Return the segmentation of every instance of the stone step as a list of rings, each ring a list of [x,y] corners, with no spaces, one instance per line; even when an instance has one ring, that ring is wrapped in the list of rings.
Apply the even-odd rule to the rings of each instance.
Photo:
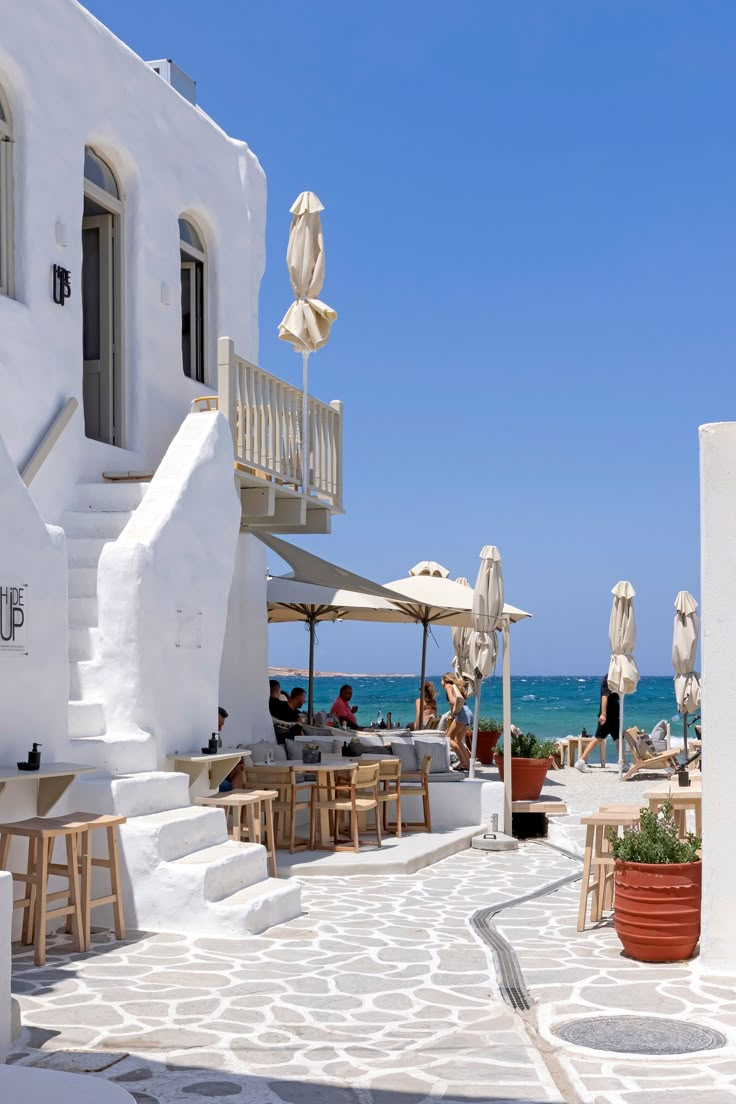
[[[91,660],[69,660],[69,700],[81,700],[89,698],[94,698],[98,690],[100,674],[97,664]]]
[[[204,900],[210,902],[219,902],[266,878],[267,858],[265,848],[257,844],[241,843],[229,839],[224,842],[207,847],[177,859],[168,864],[168,872],[175,878],[180,877],[186,884],[188,893],[194,892]]]
[[[96,597],[97,591],[97,578],[98,574],[97,567],[74,567],[69,569],[68,576],[68,589],[69,597]]]
[[[132,511],[107,511],[89,509],[65,512],[62,517],[61,524],[67,534],[67,538],[88,537],[103,537],[109,540],[114,540],[119,536],[132,515]]]
[[[105,538],[95,538],[87,537],[81,538],[73,537],[67,539],[67,555],[70,568],[97,568],[103,547],[110,542]]]
[[[107,776],[100,774],[80,776],[74,783],[74,798],[80,803],[79,808],[98,813],[114,813],[131,818],[141,819],[163,811],[172,814],[178,810],[189,811],[189,780],[185,773],[154,771]],[[204,811],[221,812],[216,809]]]
[[[155,739],[151,734],[140,731],[127,736],[107,731],[104,735],[70,739],[70,745],[77,758],[72,757],[74,761],[80,761],[95,767],[104,772],[117,774],[148,773],[156,771],[158,760]],[[113,811],[107,809],[90,811]],[[159,803],[158,808],[167,807]]]
[[[198,806],[188,806],[168,809],[144,815],[139,815],[128,822],[129,835],[146,836],[147,840],[146,849],[154,865],[164,862],[170,863],[182,858],[226,842],[228,838],[225,816],[222,809]]]
[[[70,660],[90,660],[94,654],[94,635],[98,631],[94,628],[90,627],[69,627],[69,656]]]
[[[70,596],[68,602],[70,628],[83,628],[96,627],[98,622],[98,602],[96,596],[74,597]]]
[[[129,482],[101,482],[77,484],[75,500],[75,511],[86,510],[117,512],[135,510],[142,500],[149,486],[149,483]]]
[[[274,926],[288,922],[301,914],[300,886],[296,879],[285,879],[265,878],[210,906],[218,924],[217,928],[223,937],[261,933]]]
[[[82,738],[102,736],[106,731],[106,722],[103,704],[97,702],[76,700],[69,700],[68,705],[68,730],[70,738]]]

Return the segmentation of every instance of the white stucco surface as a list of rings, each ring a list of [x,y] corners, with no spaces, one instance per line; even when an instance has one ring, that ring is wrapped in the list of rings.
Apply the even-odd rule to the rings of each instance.
[[[144,470],[157,464],[195,397],[209,389],[183,375],[181,355],[179,216],[187,215],[199,228],[207,248],[207,379],[216,379],[216,340],[219,333],[232,335],[240,354],[256,361],[258,291],[264,267],[266,180],[258,161],[245,144],[231,139],[199,109],[186,101],[74,0],[0,0],[0,83],[12,111],[15,212],[15,300],[0,296],[0,376],[3,386],[0,432],[17,467],[26,462],[51,420],[70,395],[81,404],[31,489],[45,521],[59,520],[73,484],[81,478],[98,479],[102,470]],[[81,237],[84,146],[91,145],[115,170],[123,199],[122,232],[124,317],[121,361],[124,383],[124,450],[85,439],[82,409]],[[71,297],[63,308],[53,303],[50,271],[56,262],[71,271]]]
[[[727,812],[733,803],[732,773],[728,768],[733,752],[733,728],[736,715],[736,680],[734,676],[734,656],[736,652],[736,573],[734,569],[734,548],[736,544],[736,422],[700,426],[702,673],[702,722],[707,741],[707,754],[703,758],[703,884],[701,962],[704,970],[736,973],[736,946],[733,935],[736,918],[736,855]]]
[[[0,1062],[4,1061],[12,1040],[11,1021],[11,949],[10,945],[13,891],[12,878],[10,873],[0,870]]]
[[[165,757],[174,752],[198,752],[216,725],[221,654],[240,523],[240,504],[233,477],[231,436],[225,418],[219,413],[189,414],[166,453],[143,500],[116,541],[106,545],[101,554],[98,574],[100,694],[105,708],[108,739],[129,741],[130,760],[114,758],[107,764],[121,770],[148,770],[165,765]]]
[[[7,764],[26,759],[33,740],[43,744],[42,753],[46,761],[63,760],[67,755],[68,643],[66,548],[63,530],[44,524],[0,437],[0,607],[0,696],[2,719],[0,726],[0,763]],[[4,639],[13,635],[8,619],[14,617],[18,623],[13,639]]]

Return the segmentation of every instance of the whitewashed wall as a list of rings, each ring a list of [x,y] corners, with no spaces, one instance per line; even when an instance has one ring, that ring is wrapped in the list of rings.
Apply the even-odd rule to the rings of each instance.
[[[266,603],[266,548],[258,538],[249,533],[241,533],[238,542],[237,561],[229,598],[227,624],[220,676],[220,702],[229,713],[222,739],[226,745],[249,744],[265,739],[273,740],[273,727],[268,709],[268,633]]]
[[[98,579],[99,625],[99,659],[104,676],[99,689],[104,702],[109,736],[128,737],[150,733],[155,739],[156,755],[153,762],[137,755],[130,763],[115,762],[116,768],[130,770],[155,769],[173,751],[199,751],[216,724],[219,674],[231,581],[233,576],[240,521],[240,503],[233,476],[232,440],[226,419],[219,413],[189,414],[166,453],[143,501],[116,542],[105,545],[100,560]]]
[[[10,938],[13,894],[12,876],[8,872],[0,871],[0,1063],[3,1062],[12,1042],[11,1021],[12,1017],[10,983],[11,979],[11,945]]]
[[[15,465],[22,466],[66,397],[75,396],[81,405],[52,456],[30,489],[45,521],[57,521],[69,499],[70,487],[81,477],[98,479],[102,470],[145,468],[158,462],[179,426],[193,397],[209,389],[186,378],[182,372],[178,216],[188,213],[205,234],[209,264],[208,327],[209,379],[215,380],[217,334],[233,336],[238,352],[256,361],[258,292],[264,265],[266,181],[258,161],[245,144],[228,138],[202,111],[187,102],[74,0],[0,0],[0,81],[13,114],[16,262],[16,300],[0,297],[0,381],[3,395],[0,429]],[[84,145],[92,145],[116,171],[124,198],[124,368],[126,383],[126,451],[85,439],[82,412],[81,227]],[[51,268],[55,262],[71,270],[73,294],[62,309],[51,300]],[[57,223],[68,245],[57,244]],[[167,285],[169,305],[162,303],[163,284]]]

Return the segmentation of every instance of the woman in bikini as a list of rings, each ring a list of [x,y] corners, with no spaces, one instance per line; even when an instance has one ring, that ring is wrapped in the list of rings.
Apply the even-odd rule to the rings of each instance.
[[[432,717],[437,716],[436,690],[433,682],[428,680],[424,682],[423,693],[423,715],[422,720],[423,726]],[[418,730],[420,727],[420,709],[422,702],[418,697],[415,702],[415,720],[413,726],[408,727]]]
[[[470,763],[470,755],[466,743],[466,736],[469,727],[472,723],[472,715],[466,704],[466,684],[452,672],[447,672],[442,677],[441,681],[447,697],[450,708],[450,718],[445,734],[460,763],[460,769],[469,771]]]

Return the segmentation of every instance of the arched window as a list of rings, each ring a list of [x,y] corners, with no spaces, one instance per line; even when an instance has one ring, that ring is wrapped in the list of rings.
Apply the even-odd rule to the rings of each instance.
[[[121,194],[114,172],[104,159],[90,147],[85,147],[84,164],[84,200],[82,230],[82,255],[83,387],[85,434],[92,439],[114,445],[122,445],[124,402],[122,360],[122,245],[121,240],[123,205]]]
[[[13,182],[12,159],[13,144],[11,120],[5,97],[0,87],[0,294],[13,295],[13,252],[14,235],[13,218]]]
[[[206,253],[201,235],[189,219],[179,218],[181,278],[181,303],[182,321],[181,328],[182,362],[184,374],[199,382],[205,382],[205,352],[206,346],[205,323]]]

